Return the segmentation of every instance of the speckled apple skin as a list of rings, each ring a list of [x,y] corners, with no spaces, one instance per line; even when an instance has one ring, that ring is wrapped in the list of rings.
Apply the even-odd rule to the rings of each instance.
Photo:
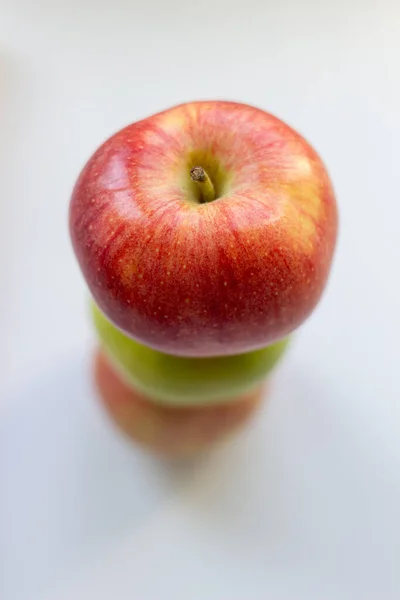
[[[107,140],[90,159],[80,175],[73,191],[70,207],[70,231],[75,252],[87,283],[97,303],[110,320],[129,335],[143,343],[167,353],[185,356],[211,356],[235,354],[261,348],[288,335],[308,317],[320,299],[329,274],[337,233],[337,208],[330,179],[318,155],[302,137],[282,121],[259,109],[238,103],[213,101],[184,104],[128,126]],[[199,163],[207,170],[217,187],[218,199],[204,204],[198,202],[189,169]]]

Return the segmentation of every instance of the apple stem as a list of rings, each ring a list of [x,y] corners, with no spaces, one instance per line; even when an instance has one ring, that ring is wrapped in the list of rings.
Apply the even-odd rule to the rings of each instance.
[[[206,171],[200,166],[195,166],[190,170],[190,174],[191,178],[198,186],[200,193],[200,201],[203,203],[212,202],[216,197],[215,190],[212,182]]]

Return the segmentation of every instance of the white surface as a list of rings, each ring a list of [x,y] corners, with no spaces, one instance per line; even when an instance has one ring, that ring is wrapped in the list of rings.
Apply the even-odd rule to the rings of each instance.
[[[190,10],[191,2],[117,2],[3,0],[0,4],[0,285],[0,397],[0,597],[4,600],[132,599],[285,600],[394,600],[399,597],[400,415],[399,343],[400,329],[400,201],[399,197],[400,81],[400,8],[398,2],[351,1],[331,3],[314,0],[273,2],[204,2]],[[334,181],[342,214],[340,242],[329,288],[317,312],[298,334],[290,355],[276,376],[270,404],[245,433],[199,462],[184,466],[163,465],[127,445],[111,427],[96,404],[89,377],[91,334],[85,309],[85,288],[70,248],[66,224],[68,196],[74,180],[85,159],[102,140],[124,124],[184,100],[215,97],[251,102],[275,113],[303,132],[322,154]]]

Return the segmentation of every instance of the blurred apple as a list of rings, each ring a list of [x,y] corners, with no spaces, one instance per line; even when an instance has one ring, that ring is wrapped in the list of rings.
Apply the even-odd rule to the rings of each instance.
[[[237,397],[249,392],[259,385],[271,371],[286,350],[288,339],[276,343],[264,349],[232,356],[209,358],[195,358],[179,357],[165,354],[141,344],[125,335],[110,322],[94,303],[92,303],[92,313],[95,326],[102,346],[115,367],[126,381],[158,403],[174,406],[202,406],[232,401]]]
[[[206,449],[235,431],[248,420],[259,404],[263,396],[262,385],[240,396],[233,401],[213,407],[193,408],[179,408],[163,407],[153,403],[150,398],[137,391],[122,379],[102,351],[97,351],[94,368],[95,382],[103,404],[111,418],[128,437],[147,448],[166,457],[186,457]]]

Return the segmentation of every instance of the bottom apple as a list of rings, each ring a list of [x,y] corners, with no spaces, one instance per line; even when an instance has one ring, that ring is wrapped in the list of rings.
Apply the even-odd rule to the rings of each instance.
[[[235,402],[229,402],[212,407],[174,408],[156,405],[149,397],[134,389],[121,378],[102,351],[98,350],[95,357],[94,372],[95,382],[102,401],[108,413],[121,430],[132,439],[151,450],[168,457],[183,457],[192,455],[208,448],[244,424],[261,402],[264,390],[262,385],[238,397]]]

